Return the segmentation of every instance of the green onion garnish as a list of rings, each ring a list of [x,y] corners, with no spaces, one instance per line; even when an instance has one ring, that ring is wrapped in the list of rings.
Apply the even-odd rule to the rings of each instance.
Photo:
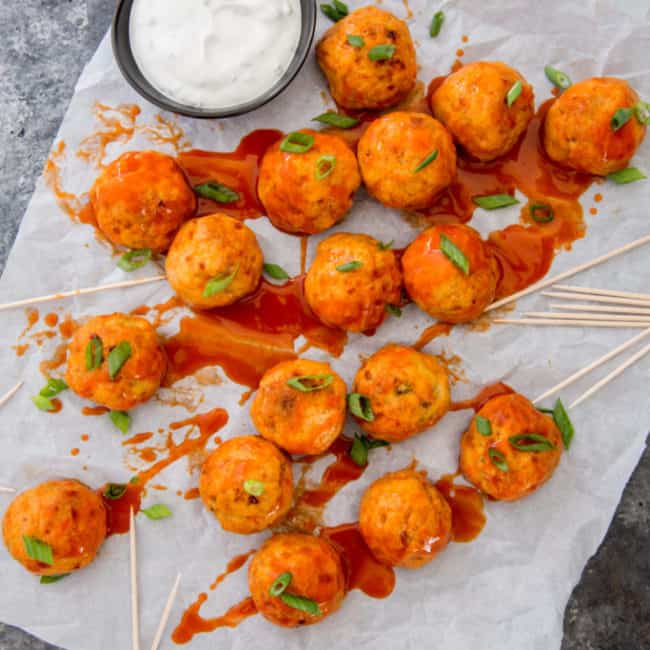
[[[263,266],[264,273],[273,279],[280,280],[288,279],[289,277],[288,273],[280,266],[276,264],[269,263],[265,263]]]
[[[480,196],[472,197],[472,201],[480,207],[489,210],[497,209],[517,204],[520,202],[517,199],[509,194],[495,194],[493,195]]]
[[[532,220],[538,223],[546,223],[554,221],[554,210],[549,204],[541,202],[537,202],[529,205],[529,212]]]
[[[368,54],[368,58],[373,61],[381,61],[388,60],[392,58],[396,50],[396,46],[392,44],[381,44],[373,47],[369,50]]]
[[[39,410],[47,412],[55,410],[55,405],[50,399],[39,394],[30,398],[34,404]]]
[[[277,597],[281,595],[287,588],[290,584],[293,576],[290,572],[284,572],[277,577],[271,585],[269,589],[269,594],[273,597]]]
[[[57,582],[69,576],[69,573],[63,574],[44,576],[40,576],[40,584],[52,584]]]
[[[608,173],[607,178],[617,184],[625,184],[648,178],[640,169],[633,167],[629,167],[609,174]]]
[[[392,304],[386,303],[385,306],[385,311],[390,314],[398,318],[402,316],[402,311],[400,307]]]
[[[569,88],[572,84],[572,82],[568,75],[547,64],[544,69],[547,79],[552,83],[561,90],[565,90]]]
[[[351,272],[363,266],[363,262],[356,260],[354,260],[347,263],[337,266],[336,270],[343,273]]]
[[[96,335],[93,335],[88,342],[85,351],[85,362],[86,370],[93,370],[98,368],[101,366],[103,359],[103,343],[100,337]]]
[[[348,129],[353,127],[360,123],[358,119],[337,113],[329,111],[313,118],[312,121],[316,121],[328,125],[343,129]]]
[[[215,181],[211,181],[195,186],[194,189],[195,193],[204,198],[209,199],[221,204],[227,204],[235,202],[240,199],[240,194],[223,184]]]
[[[138,249],[129,251],[123,254],[119,259],[117,263],[117,266],[124,271],[131,272],[146,265],[152,259],[152,250],[148,248]]]
[[[122,341],[109,352],[107,360],[110,379],[113,381],[123,366],[130,357],[132,353],[131,344],[127,341]]]
[[[517,80],[512,86],[509,90],[506,96],[506,102],[508,107],[511,107],[514,102],[518,99],[521,94],[523,86],[521,81]]]
[[[127,412],[118,410],[111,410],[109,413],[110,420],[114,425],[118,429],[123,433],[128,433],[130,426],[131,420],[130,416]]]
[[[525,433],[517,435],[511,436],[509,438],[510,445],[519,451],[530,452],[541,452],[555,449],[555,445],[543,435],[535,433]]]
[[[420,171],[427,166],[432,162],[435,161],[438,155],[438,150],[436,149],[429,154],[418,164],[414,170],[414,174]]]
[[[445,19],[445,15],[443,11],[437,11],[433,16],[430,26],[429,32],[430,36],[434,38],[438,36],[440,32]]]
[[[339,0],[333,0],[332,5],[326,4],[321,4],[320,7],[322,12],[329,18],[334,22],[337,22],[348,15],[349,11],[347,5]]]
[[[441,233],[440,238],[440,249],[445,256],[460,270],[466,275],[469,275],[470,269],[469,260],[461,250],[445,235]]]
[[[110,500],[117,500],[123,497],[126,492],[127,488],[127,484],[121,484],[109,483],[106,487],[104,491],[103,496]]]
[[[370,399],[366,396],[359,393],[350,393],[348,396],[348,406],[351,413],[355,416],[365,421],[372,422],[375,418]]]
[[[321,374],[317,375],[304,375],[291,378],[285,383],[292,388],[301,392],[310,392],[322,390],[326,388],[332,384],[334,377],[332,374]]]
[[[650,124],[650,103],[639,101],[633,108],[635,116],[638,122],[642,125],[646,125]]]
[[[378,242],[378,248],[383,251],[391,249],[394,243],[394,240],[391,240],[387,242]]]
[[[43,397],[50,398],[55,396],[61,392],[69,388],[67,384],[64,380],[55,378],[48,378],[46,386],[39,391],[39,395]]]
[[[265,485],[263,482],[256,480],[249,479],[244,481],[243,486],[244,491],[248,494],[255,497],[259,497],[263,495],[265,490]]]
[[[23,544],[28,557],[43,564],[52,566],[54,562],[52,548],[49,544],[30,536],[23,536]]]
[[[239,265],[238,263],[230,274],[224,273],[218,275],[209,280],[206,284],[203,293],[204,297],[208,298],[224,291],[234,280],[239,270]]]
[[[315,178],[320,181],[323,180],[332,174],[336,166],[336,156],[327,154],[320,156],[316,162]]]
[[[352,46],[356,48],[360,48],[364,47],[365,43],[363,38],[361,36],[357,35],[348,35],[346,41]]]
[[[494,448],[488,448],[488,454],[490,459],[494,465],[498,469],[504,472],[508,472],[509,468],[505,457],[503,453],[498,450]]]
[[[155,504],[148,508],[140,510],[141,512],[151,520],[158,520],[170,517],[173,515],[169,507],[163,504]]]
[[[492,435],[492,429],[490,420],[482,416],[475,416],[475,422],[476,428],[479,434],[486,437]]]
[[[632,116],[634,112],[632,108],[619,108],[614,114],[611,119],[610,124],[613,131],[617,131],[621,128],[629,121]]]
[[[569,416],[563,404],[559,398],[556,402],[552,413],[554,422],[562,434],[562,438],[565,449],[569,449],[571,443],[574,436],[574,428]]]
[[[350,450],[349,454],[354,463],[360,467],[365,467],[368,462],[368,454],[369,450],[376,448],[388,446],[389,442],[379,439],[369,438],[368,436],[355,434],[354,440]]]
[[[302,154],[308,152],[312,147],[314,143],[314,136],[312,135],[299,132],[292,132],[286,136],[279,146],[280,150],[285,152]]]
[[[322,613],[318,604],[314,601],[308,598],[284,592],[280,595],[280,599],[289,607],[299,610],[314,616],[320,616]]]

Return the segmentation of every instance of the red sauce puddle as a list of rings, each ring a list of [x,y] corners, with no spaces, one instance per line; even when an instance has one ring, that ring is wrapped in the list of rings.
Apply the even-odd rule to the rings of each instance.
[[[455,474],[449,474],[441,477],[435,484],[436,488],[441,492],[451,507],[452,513],[452,539],[456,542],[469,542],[476,538],[481,532],[486,522],[483,499],[482,495],[474,487],[453,484],[454,479],[459,475]]]

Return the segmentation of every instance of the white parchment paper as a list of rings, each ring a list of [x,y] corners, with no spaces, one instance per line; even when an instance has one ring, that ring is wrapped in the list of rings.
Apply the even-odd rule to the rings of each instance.
[[[560,646],[564,608],[586,562],[601,542],[623,489],[642,452],[650,425],[648,392],[649,362],[645,359],[572,414],[577,432],[571,451],[565,455],[551,483],[519,503],[488,503],[485,532],[473,544],[453,544],[427,567],[413,571],[399,570],[396,590],[387,600],[373,600],[356,591],[349,594],[341,610],[320,625],[292,631],[276,628],[258,616],[233,629],[194,638],[192,648],[319,650],[341,647],[396,649],[442,647],[458,650],[505,648],[547,650]],[[425,82],[449,70],[458,47],[465,49],[464,61],[499,59],[517,67],[535,87],[538,104],[551,94],[542,67],[550,62],[576,79],[605,74],[627,78],[643,98],[650,99],[650,15],[645,2],[487,0],[448,2],[410,0],[414,14],[408,21],[418,50],[419,78]],[[26,321],[23,311],[3,312],[0,333],[1,392],[22,378],[27,384],[3,409],[0,442],[0,483],[22,489],[52,477],[71,476],[96,486],[105,481],[129,480],[121,437],[105,418],[82,417],[80,400],[69,391],[61,396],[66,406],[59,415],[38,412],[28,399],[44,384],[37,365],[53,351],[46,345],[17,358],[12,348]],[[0,548],[0,619],[71,650],[104,650],[130,647],[128,537],[113,536],[89,568],[55,585],[41,586]],[[159,476],[167,492],[150,491],[144,505],[163,501],[173,509],[173,519],[156,522],[138,518],[142,641],[149,646],[177,570],[184,574],[170,624],[176,625],[184,608],[223,570],[230,557],[259,545],[265,536],[245,537],[224,533],[198,501],[185,501],[175,494],[197,484],[183,459]],[[468,381],[453,386],[455,400],[473,395],[481,385],[502,379],[531,398],[636,333],[628,331],[495,326],[483,333],[457,327],[449,337],[435,340],[426,351],[459,354]],[[121,280],[124,276],[88,227],[74,224],[60,210],[42,179],[27,210],[0,285],[1,301]],[[104,40],[80,80],[59,135],[69,146],[62,179],[67,190],[87,191],[97,171],[73,155],[81,139],[96,128],[92,110],[95,102],[141,104],[140,124],[152,123],[158,111],[144,103],[123,81],[113,61],[108,38]],[[228,150],[253,128],[297,129],[328,107],[323,98],[324,81],[312,56],[289,90],[256,113],[219,122],[179,121],[195,148]],[[330,525],[355,520],[360,496],[369,483],[384,472],[403,467],[415,456],[434,478],[456,468],[459,436],[472,415],[468,411],[448,414],[433,430],[386,450],[375,451],[366,475],[340,492],[325,513]],[[649,233],[650,180],[627,186],[598,185],[604,197],[596,217],[588,216],[595,186],[583,198],[588,226],[587,237],[556,258],[551,272],[564,270]],[[388,341],[412,343],[430,321],[412,305],[400,320],[389,318],[374,337],[352,336],[345,352],[332,366],[350,383],[362,354],[369,354]],[[360,194],[351,214],[336,230],[366,232],[404,247],[417,233],[397,214]],[[166,283],[65,301],[55,308],[77,319],[162,301],[172,294]],[[577,281],[587,285],[648,292],[650,250],[646,246],[581,275]],[[236,406],[243,388],[225,380],[222,385],[203,387],[205,398],[199,412],[222,405],[231,415],[224,437],[253,432],[247,409]],[[299,271],[299,240],[275,231],[265,219],[247,222],[256,232],[268,260],[282,264],[292,275]],[[188,416],[186,409],[154,401],[134,411],[133,432],[152,431]],[[247,594],[246,570],[230,576],[203,607],[203,615],[218,615]],[[484,234],[518,220],[517,208],[490,213],[478,210],[471,224]],[[126,145],[109,146],[109,161],[126,149],[152,148],[147,136],[139,135]],[[429,19],[439,7],[447,14],[439,38],[428,38]],[[650,172],[650,148],[646,142],[633,163]],[[542,309],[547,303],[540,295],[522,299],[520,309]],[[382,6],[405,18],[407,8],[398,0],[384,0]],[[564,394],[568,402],[597,379],[593,375]],[[0,495],[0,514],[10,502],[10,495]],[[320,238],[312,237],[309,244],[309,261]],[[137,272],[142,278],[155,272],[150,266]],[[318,33],[330,24],[320,15]],[[312,349],[307,355],[322,359],[325,354]],[[90,442],[80,443],[80,434],[90,433]],[[72,446],[82,449],[78,457],[70,456]],[[162,646],[174,647],[167,634]]]

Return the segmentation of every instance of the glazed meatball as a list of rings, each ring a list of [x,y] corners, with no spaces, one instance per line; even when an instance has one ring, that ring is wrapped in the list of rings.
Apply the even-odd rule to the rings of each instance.
[[[379,561],[389,565],[410,568],[418,568],[429,562],[446,547],[451,537],[452,515],[450,506],[435,486],[428,481],[424,472],[407,469],[384,475],[369,486],[362,498],[359,516],[360,531],[368,547]]]
[[[365,132],[358,145],[358,155],[362,176],[368,192],[387,206],[404,209],[421,209],[430,206],[440,192],[453,181],[456,171],[456,152],[451,136],[440,122],[425,114],[409,112],[393,112],[375,120]]]
[[[202,468],[199,485],[200,494],[206,508],[212,512],[225,530],[242,534],[249,534],[261,531],[281,520],[291,507],[293,492],[292,473],[290,461],[273,443],[256,436],[239,436],[224,442],[208,457]]]
[[[439,320],[452,323],[466,322],[477,318],[494,299],[498,276],[497,262],[489,252],[478,232],[469,226],[453,224],[441,224],[425,230],[409,245],[402,259],[405,286],[409,295],[421,309]],[[462,253],[468,264],[467,273],[454,263],[442,249],[446,240],[449,251],[449,242]]]
[[[93,561],[107,534],[105,507],[99,495],[78,481],[69,479],[45,482],[18,495],[6,510],[3,521],[3,534],[4,542],[10,554],[30,572],[43,576],[61,575],[83,568]],[[33,559],[28,549],[29,542],[25,538],[35,543],[40,542],[51,550],[52,562]]]
[[[154,151],[126,152],[106,167],[96,180],[90,192],[90,198],[99,230],[113,243],[133,249],[148,248],[156,252],[166,252],[183,221],[193,216],[196,210],[196,198],[182,170],[171,157]]]
[[[450,389],[447,371],[437,358],[405,346],[390,344],[379,350],[366,360],[355,376],[353,392],[362,394],[369,399],[374,417],[372,421],[359,420],[359,425],[373,437],[397,443],[434,425],[448,411],[450,403]]]
[[[538,411],[531,402],[520,394],[513,393],[492,398],[481,408],[462,437],[460,451],[460,468],[465,478],[490,497],[497,500],[513,501],[532,493],[550,478],[558,465],[562,450],[561,434],[552,418]],[[541,443],[542,447],[539,451],[526,450],[527,446],[534,445],[536,450]],[[481,418],[481,433],[477,419]]]
[[[127,410],[150,399],[159,387],[166,372],[167,360],[156,331],[145,318],[117,313],[92,318],[76,331],[68,347],[67,366],[65,378],[70,388],[80,396],[115,410]],[[116,363],[122,361],[122,366]]]
[[[318,245],[316,255],[306,276],[304,287],[308,304],[322,322],[328,325],[355,332],[362,332],[378,326],[384,319],[386,306],[399,304],[401,296],[401,273],[394,253],[372,237],[361,234],[339,233],[324,240]]]
[[[249,588],[257,609],[267,620],[284,627],[294,627],[317,623],[338,609],[345,595],[346,581],[340,557],[334,548],[323,538],[302,534],[278,534],[267,540],[253,558],[249,568]],[[269,590],[278,577],[287,572],[291,574],[291,581],[283,594],[304,597],[316,603],[320,612],[315,614],[305,612],[286,604],[280,596],[272,596]]]
[[[212,214],[189,221],[183,225],[173,242],[166,259],[166,272],[169,283],[182,300],[196,309],[207,309],[231,304],[255,290],[259,283],[263,265],[263,254],[253,231],[240,221],[223,214]]]
[[[606,175],[626,167],[644,138],[646,129],[633,115],[624,126],[615,131],[610,123],[617,110],[623,108],[631,108],[640,100],[637,94],[625,80],[607,77],[584,80],[572,86],[554,101],[547,114],[544,125],[544,146],[549,157],[556,162],[579,171],[597,175]]]
[[[389,107],[404,99],[415,86],[416,78],[416,53],[407,24],[390,13],[371,5],[354,11],[331,27],[316,46],[316,53],[318,62],[328,81],[332,96],[338,105],[348,109],[381,109]],[[348,40],[353,36],[360,37],[361,41],[357,39]]]
[[[346,415],[346,387],[344,382],[332,369],[328,363],[302,359],[297,359],[280,363],[268,370],[261,379],[260,385],[251,407],[251,418],[260,435],[292,454],[319,454],[327,450],[342,431]]]
[[[516,70],[500,62],[476,62],[464,66],[448,76],[431,96],[431,108],[434,116],[448,128],[456,141],[472,156],[482,161],[492,160],[507,153],[515,144],[530,122],[534,114],[534,93],[532,87]],[[521,82],[521,92],[509,107],[506,100],[508,92],[517,82]]]
[[[313,234],[321,232],[341,221],[352,205],[354,194],[361,183],[356,157],[345,141],[336,136],[303,129],[302,133],[310,135],[314,138],[313,146],[306,153],[298,153],[282,151],[279,143],[272,145],[262,159],[258,184],[258,194],[274,227],[290,233]]]

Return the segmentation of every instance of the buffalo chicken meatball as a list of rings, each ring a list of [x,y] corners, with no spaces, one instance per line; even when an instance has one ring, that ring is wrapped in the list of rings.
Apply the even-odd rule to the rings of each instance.
[[[281,362],[267,371],[262,378],[251,408],[251,416],[255,426],[261,435],[292,454],[319,454],[325,452],[342,431],[346,415],[346,387],[344,382],[332,369],[328,363],[303,359]]]
[[[360,176],[355,155],[345,142],[337,136],[306,130],[300,133],[314,140],[307,152],[283,151],[283,141],[269,147],[262,160],[258,185],[258,194],[274,227],[290,233],[313,234],[321,232],[341,221],[352,205],[354,194],[360,185]]]
[[[490,497],[497,500],[512,501],[532,493],[551,477],[559,462],[562,450],[561,434],[552,418],[538,411],[531,402],[520,394],[515,393],[491,398],[479,411],[462,437],[460,452],[460,469],[465,478]]]
[[[450,403],[450,390],[447,370],[435,357],[404,346],[390,344],[379,350],[366,360],[355,376],[353,391],[365,396],[369,401],[373,416],[371,420],[359,420],[360,426],[373,437],[393,442],[401,441],[432,426],[448,411]]]
[[[498,276],[497,262],[488,250],[477,231],[465,225],[443,224],[426,229],[409,245],[402,259],[405,286],[408,293],[421,309],[439,320],[452,323],[466,322],[477,318],[494,299]]]
[[[199,485],[199,491],[204,504],[215,516],[226,531],[249,535],[263,530],[281,520],[291,507],[293,492],[292,471],[289,459],[272,443],[257,436],[239,436],[224,442],[208,457],[202,468]]]
[[[646,129],[633,114],[624,125],[615,129],[611,122],[619,109],[632,109],[639,100],[637,93],[624,80],[604,77],[585,80],[572,86],[554,101],[547,114],[544,125],[544,146],[549,157],[556,162],[579,171],[597,175],[606,175],[626,167],[644,138]]]
[[[448,128],[456,141],[472,156],[483,161],[492,160],[508,152],[526,129],[534,114],[534,93],[532,88],[516,70],[500,62],[476,62],[464,66],[447,77],[431,96],[431,108],[434,116]],[[509,103],[508,97],[515,98]]]
[[[368,6],[355,11],[339,21],[328,30],[316,47],[317,60],[328,81],[332,96],[337,104],[348,109],[381,109],[390,107],[406,97],[416,84],[416,53],[407,24],[390,13],[373,6]]]
[[[231,304],[255,290],[259,283],[263,265],[263,254],[253,231],[240,221],[223,214],[212,214],[189,221],[183,225],[173,242],[166,260],[166,270],[168,281],[182,300],[198,309],[207,309]]]
[[[167,360],[156,331],[145,318],[118,313],[92,318],[76,331],[69,345],[65,379],[71,389],[82,397],[114,410],[127,410],[151,398],[159,387],[166,372]]]
[[[66,574],[84,567],[93,561],[107,534],[105,506],[99,495],[78,481],[68,479],[45,482],[18,495],[8,507],[3,520],[3,534],[4,542],[11,555],[29,571],[38,575],[47,576]]]
[[[150,249],[156,252],[167,251],[181,223],[195,214],[197,204],[195,195],[182,170],[171,157],[154,151],[126,152],[106,167],[96,180],[90,192],[90,199],[99,229],[112,243],[134,249]]]
[[[362,332],[378,326],[383,321],[387,305],[397,305],[401,298],[401,273],[394,253],[372,237],[361,234],[339,233],[324,240],[318,245],[316,255],[305,279],[305,294],[308,304],[322,322],[328,325],[355,332]]]
[[[293,627],[317,623],[338,609],[345,595],[346,580],[340,557],[337,552],[325,539],[309,535],[293,533],[276,535],[267,540],[253,558],[249,568],[249,588],[258,611],[267,619],[278,626]],[[304,611],[292,605],[292,597],[310,600],[311,611]],[[277,581],[281,576],[286,586],[282,594],[279,587],[276,592]]]
[[[406,209],[422,209],[431,205],[439,193],[453,181],[456,171],[456,152],[451,136],[442,124],[428,115],[410,112],[394,112],[375,120],[365,132],[358,145],[358,156],[363,179],[367,190],[382,203],[391,207]]]
[[[428,481],[424,472],[408,469],[384,475],[369,486],[362,498],[359,516],[360,531],[371,552],[379,561],[389,565],[410,568],[418,568],[429,562],[446,547],[451,537],[452,515],[450,506],[435,486]]]

